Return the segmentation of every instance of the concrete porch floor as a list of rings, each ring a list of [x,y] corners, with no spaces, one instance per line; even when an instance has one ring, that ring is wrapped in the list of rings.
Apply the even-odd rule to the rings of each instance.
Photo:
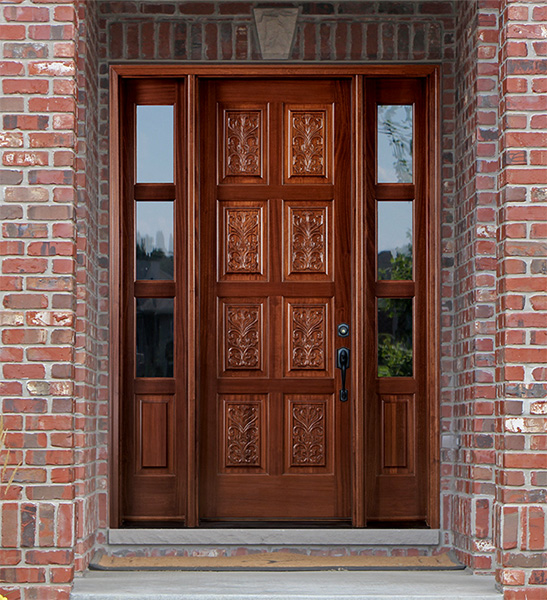
[[[90,571],[75,580],[71,600],[334,600],[501,600],[503,596],[495,591],[493,577],[475,576],[466,571],[372,571],[268,572],[147,572],[143,571],[115,572]]]

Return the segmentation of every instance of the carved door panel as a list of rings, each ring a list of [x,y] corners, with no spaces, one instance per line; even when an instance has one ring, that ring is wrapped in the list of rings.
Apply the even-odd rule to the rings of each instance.
[[[336,347],[344,344],[335,336],[336,323],[350,322],[351,166],[350,83],[334,80],[313,81],[279,80],[248,81],[212,80],[201,82],[199,130],[200,148],[200,285],[201,307],[199,437],[200,467],[199,490],[199,514],[201,521],[343,522],[351,519],[350,444],[350,403],[339,402],[340,377],[335,366]]]

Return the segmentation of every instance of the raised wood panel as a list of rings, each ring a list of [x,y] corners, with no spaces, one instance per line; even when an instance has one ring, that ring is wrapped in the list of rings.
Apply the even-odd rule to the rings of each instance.
[[[259,375],[265,372],[265,365],[267,358],[264,352],[264,308],[266,299],[253,299],[221,298],[219,302],[219,317],[220,321],[218,331],[222,333],[218,345],[220,354],[219,359],[220,376],[244,376],[251,373]]]
[[[303,202],[285,201],[284,206],[283,236],[284,240],[284,276],[287,281],[331,281],[333,276],[333,250],[332,246],[333,238],[333,216],[332,203],[318,202]]]
[[[285,395],[285,458],[286,472],[305,472],[326,473],[332,471],[332,442],[334,434],[334,397],[330,395]]]
[[[219,241],[219,249],[220,255],[218,261],[220,269],[219,280],[228,281],[263,280],[268,278],[265,272],[265,249],[267,245],[267,234],[268,230],[267,215],[267,203],[263,201],[255,202],[243,202],[223,201],[218,203]]]
[[[285,146],[285,182],[293,184],[332,183],[332,160],[333,154],[332,115],[333,109],[332,105],[324,105],[308,104],[296,105],[286,104],[284,108],[284,115],[286,135]]]
[[[222,425],[222,431],[220,435],[222,452],[220,468],[224,473],[235,472],[240,473],[248,471],[250,472],[265,471],[265,449],[267,432],[265,428],[267,405],[267,395],[220,395],[219,400],[221,415],[219,421]]]
[[[172,433],[173,421],[173,396],[137,396],[139,407],[138,413],[139,421],[137,428],[139,435],[140,455],[141,459],[140,464],[141,469],[167,469],[172,461],[172,443],[173,437]]]
[[[265,150],[265,140],[267,140],[267,105],[250,105],[246,103],[228,106],[219,104],[218,111],[219,126],[218,145],[220,182],[244,184],[264,182],[267,154]]]
[[[332,361],[333,352],[332,347],[333,342],[331,317],[332,307],[332,299],[294,299],[285,299],[286,335],[286,376],[309,377],[331,377],[333,368]]]
[[[403,473],[407,474],[413,472],[414,466],[415,445],[414,414],[414,395],[384,395],[380,396],[382,420],[382,438],[381,445],[382,449],[381,462],[381,472],[392,474]]]

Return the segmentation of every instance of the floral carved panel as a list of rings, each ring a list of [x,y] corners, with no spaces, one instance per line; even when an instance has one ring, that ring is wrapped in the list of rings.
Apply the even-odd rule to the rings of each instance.
[[[247,207],[243,208],[226,207],[225,218],[225,261],[225,273],[230,274],[261,274],[262,227],[261,218],[262,212],[260,208]]]
[[[290,243],[290,273],[325,273],[327,264],[327,208],[301,208],[291,207],[289,211]]]
[[[291,304],[289,312],[290,347],[290,371],[299,370],[322,371],[326,370],[327,356],[327,309],[326,305],[310,304]]]
[[[262,110],[247,110],[225,109],[224,114],[224,177],[241,177],[262,178],[262,134]]]
[[[330,165],[332,156],[332,105],[287,105],[285,114],[286,132],[286,180],[292,183],[328,183],[330,179]]]
[[[260,370],[262,359],[261,352],[262,314],[260,305],[252,304],[224,304],[224,370]]]
[[[260,402],[248,401],[225,401],[224,408],[224,430],[225,434],[224,467],[260,467],[262,455],[262,407]]]
[[[311,403],[291,402],[290,407],[291,458],[290,462],[291,466],[326,466],[326,424],[325,403]]]

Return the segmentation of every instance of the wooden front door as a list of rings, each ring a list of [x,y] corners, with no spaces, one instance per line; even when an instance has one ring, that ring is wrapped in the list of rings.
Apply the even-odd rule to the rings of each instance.
[[[350,298],[352,221],[350,84],[343,80],[208,80],[201,84],[199,125],[201,174],[200,185],[201,276],[200,401],[199,409],[200,467],[199,513],[201,521],[263,522],[344,521],[351,520],[350,443],[350,403],[339,401],[340,376],[336,364],[336,349],[345,344],[336,335],[337,324],[351,322]]]

